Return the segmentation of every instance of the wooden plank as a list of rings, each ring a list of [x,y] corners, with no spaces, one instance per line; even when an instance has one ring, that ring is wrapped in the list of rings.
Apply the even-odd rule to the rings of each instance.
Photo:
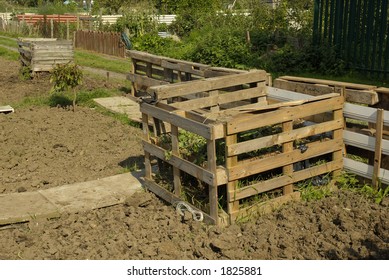
[[[168,82],[164,81],[162,81],[147,77],[148,76],[143,76],[138,74],[128,73],[127,75],[127,79],[134,83],[135,83],[142,87],[142,86],[149,87],[157,85],[164,85],[169,84]]]
[[[128,49],[127,54],[129,54],[132,59],[141,60],[139,61],[149,62],[160,66],[162,61],[162,59],[160,56],[154,55],[147,53],[134,50],[129,50]]]
[[[160,159],[165,161],[173,166],[178,168],[183,171],[191,175],[208,184],[213,184],[215,179],[216,175],[209,171],[186,160],[174,155],[167,157],[168,151],[153,144],[143,141],[143,146],[144,150],[157,157]]]
[[[340,160],[328,162],[320,165],[311,167],[298,171],[296,171],[291,174],[273,178],[268,180],[259,182],[239,189],[234,193],[233,193],[228,196],[234,200],[238,200],[269,191],[279,188],[286,185],[291,184],[314,177],[320,175],[329,173],[334,170],[341,169],[343,166],[343,159]]]
[[[388,94],[389,96],[389,88],[381,87],[379,88],[378,89],[377,87],[376,92],[384,94]]]
[[[260,202],[248,207],[241,209],[240,210],[230,214],[230,217],[232,221],[248,219],[251,217],[255,217],[259,214],[261,215],[265,214],[270,213],[284,204],[292,201],[296,201],[300,200],[300,192],[293,192],[293,193],[286,195],[281,196],[264,202]]]
[[[161,65],[163,67],[172,70],[174,70],[189,73],[200,76],[204,76],[204,72],[205,71],[201,70],[194,69],[193,65],[186,64],[181,62],[175,63],[163,59]]]
[[[293,163],[305,160],[313,157],[322,155],[334,152],[343,149],[343,140],[330,140],[328,141],[320,142],[316,142],[307,144],[308,149],[303,153],[298,149],[292,151],[271,156],[259,159],[253,160],[252,159],[239,162],[236,166],[229,169],[229,181],[231,181],[247,177],[251,175],[257,174]]]
[[[312,102],[333,97],[340,96],[336,93],[332,93],[326,95],[318,96],[313,99],[300,100],[288,101],[276,103],[268,104],[265,99],[261,102],[239,106],[229,109],[224,110],[216,113],[212,112],[203,114],[207,117],[216,120],[222,117],[231,117],[237,115],[239,115],[244,112],[257,113],[261,111],[267,111],[274,110],[286,107],[299,106],[303,104]]]
[[[193,110],[217,105],[218,104],[224,104],[238,101],[252,98],[257,97],[265,96],[265,93],[262,92],[260,88],[248,88],[250,89],[245,89],[237,91],[231,92],[224,92],[216,96],[212,96],[194,99],[189,100],[180,102],[176,102],[171,105],[177,108],[185,110]]]
[[[261,70],[254,71],[240,74],[234,74],[226,76],[218,77],[195,81],[188,83],[185,82],[162,86],[156,87],[150,87],[149,93],[156,95],[156,99],[162,99],[180,96],[184,96],[190,94],[201,92],[209,91],[231,87],[232,86],[258,82],[266,80],[266,72]]]
[[[320,84],[340,87],[344,87],[352,89],[356,89],[369,90],[377,88],[376,86],[370,85],[358,84],[345,82],[341,82],[337,81],[320,79],[309,78],[290,76],[281,76],[280,79],[291,81],[302,82],[314,84]]]
[[[143,141],[150,142],[149,122],[148,115],[143,113],[142,116],[142,127],[143,137]],[[145,151],[144,150],[145,168],[145,177],[149,179],[151,179],[152,173],[151,163],[150,156],[151,156],[149,152]]]
[[[212,131],[212,127],[192,120],[185,117],[180,116],[171,112],[161,109],[156,106],[151,105],[146,103],[140,103],[140,109],[142,113],[145,113],[156,118],[169,123],[176,126],[192,132],[201,136],[207,139],[212,139],[213,135]]]
[[[370,179],[370,181],[373,177],[374,167],[370,165],[360,162],[347,158],[343,158],[344,164],[344,169],[359,176]],[[384,184],[389,184],[389,170],[384,169],[380,168],[378,179]]]
[[[215,220],[218,222],[218,187],[217,176],[215,176],[213,182],[209,187],[209,198],[210,216]],[[216,174],[217,172],[217,166],[216,162],[217,158],[216,153],[216,145],[215,140],[207,140],[207,165],[208,169],[211,173]]]
[[[382,149],[383,127],[383,114],[384,110],[382,109],[378,109],[377,112],[376,128],[375,143],[374,164],[373,173],[372,184],[375,189],[378,190],[380,182],[379,183],[379,178],[378,178],[381,165],[382,153]]]
[[[230,156],[245,153],[259,149],[272,146],[282,144],[291,141],[304,138],[311,136],[320,134],[331,131],[337,129],[343,128],[343,122],[340,120],[331,121],[312,125],[292,130],[292,131],[278,133],[274,135],[271,135],[242,142],[227,146],[227,154]]]
[[[274,87],[282,89],[289,90],[305,94],[316,96],[333,92],[340,93],[340,87],[331,85],[323,84],[316,84],[304,83],[289,81],[279,78],[274,81]],[[345,92],[346,101],[371,105],[378,104],[379,100],[377,92],[373,90],[375,87],[371,89],[355,89],[347,88]]]
[[[285,141],[282,145],[282,152],[285,153],[289,153],[293,151],[293,141],[291,138],[290,141]],[[283,122],[282,127],[283,133],[287,134],[292,132],[293,130],[293,121]],[[286,165],[282,167],[284,176],[285,175],[290,177],[293,172],[293,163],[288,164],[290,165]],[[288,184],[283,186],[283,195],[285,195],[289,194],[293,192],[293,186],[292,184]]]
[[[289,107],[281,108],[275,111],[258,114],[243,114],[236,116],[230,121],[228,121],[227,126],[227,134],[232,134],[253,129],[254,129],[268,125],[278,124],[290,120],[294,120],[334,110],[339,109],[343,107],[343,98],[339,97],[333,97],[333,98],[318,101],[293,107]]]
[[[180,157],[178,135],[179,135],[177,126],[171,125],[171,132],[172,150],[172,154],[175,156]],[[173,178],[174,192],[179,198],[181,194],[181,186],[180,169],[174,166],[173,167]]]
[[[233,195],[234,196],[236,192],[238,183],[236,180],[232,181],[233,180],[228,180],[227,187],[227,212],[228,214],[233,213],[239,210],[239,201],[234,199]],[[237,156],[228,156],[226,150],[225,154],[226,162],[226,167],[229,173],[231,169],[235,167],[237,165],[238,161],[238,160]],[[230,135],[226,137],[226,146],[231,145],[237,143],[237,134],[233,134],[235,135]],[[232,223],[231,219],[229,223]]]
[[[150,191],[152,192],[167,202],[173,205],[183,201],[182,198],[181,198],[165,189],[161,187],[157,184],[151,180],[145,178],[144,182],[145,184],[145,188]],[[216,220],[207,214],[190,204],[191,203],[185,202],[192,206],[190,207],[196,211],[199,211],[203,213],[203,221],[208,224],[216,224]]]

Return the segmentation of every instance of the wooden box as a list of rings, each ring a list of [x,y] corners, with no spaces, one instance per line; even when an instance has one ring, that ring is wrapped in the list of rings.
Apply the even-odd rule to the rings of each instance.
[[[18,42],[20,57],[23,66],[28,66],[31,70],[33,75],[40,72],[48,72],[52,70],[56,65],[61,64],[65,64],[74,61],[74,50],[72,41],[44,38],[19,38]]]

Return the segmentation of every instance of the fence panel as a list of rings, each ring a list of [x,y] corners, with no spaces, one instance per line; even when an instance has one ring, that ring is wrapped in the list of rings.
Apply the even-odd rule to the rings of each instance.
[[[125,57],[125,47],[121,40],[121,36],[120,33],[108,32],[92,31],[78,30],[75,34],[75,47],[110,55],[121,57]]]
[[[334,46],[341,58],[345,60],[352,69],[362,70],[363,72],[372,74],[378,77],[386,78],[389,74],[389,20],[388,16],[389,0],[315,0],[314,15],[314,27],[313,29],[314,43],[318,45],[326,44],[324,45]]]

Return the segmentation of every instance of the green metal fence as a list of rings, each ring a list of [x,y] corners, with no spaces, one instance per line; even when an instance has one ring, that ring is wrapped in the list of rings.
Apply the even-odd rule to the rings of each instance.
[[[315,0],[314,4],[314,21],[313,36],[315,44],[333,46],[352,69],[356,69],[384,78],[389,77],[389,20],[388,16],[389,4],[389,0]]]

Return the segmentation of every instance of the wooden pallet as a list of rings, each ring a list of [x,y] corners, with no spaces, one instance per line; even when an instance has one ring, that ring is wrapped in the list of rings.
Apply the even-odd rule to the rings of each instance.
[[[279,195],[267,202],[270,208],[300,196],[294,187],[295,183],[326,174],[337,176],[343,166],[343,108],[344,98],[337,92],[298,100],[278,101],[273,97],[269,99],[267,87],[268,75],[265,71],[257,70],[253,71],[172,84],[152,86],[147,90],[152,97],[152,103],[142,102],[139,107],[142,113],[144,139],[143,144],[145,154],[146,184],[149,189],[171,203],[182,199],[183,184],[182,174],[189,174],[206,186],[208,201],[205,219],[211,223],[219,224],[220,200],[224,201],[222,210],[227,213],[231,223],[263,208],[263,203],[256,203],[254,198],[263,195]],[[198,164],[183,156],[180,146],[180,135],[181,131],[188,131],[206,140],[206,161]],[[173,181],[170,189],[158,183],[153,167],[153,157],[165,163]],[[160,130],[151,129],[148,124],[150,119],[170,126],[170,141],[167,145],[158,140],[161,135]],[[311,123],[305,126],[295,126],[297,122],[301,123],[306,118],[327,112],[332,118],[321,123]],[[296,164],[306,163],[305,168],[296,169]],[[223,156],[222,163],[217,161],[221,151]],[[157,173],[163,171],[160,164]],[[260,131],[270,131],[267,135]],[[256,135],[249,138],[245,135]],[[220,151],[221,142],[224,148]],[[304,143],[304,148],[299,143]],[[311,161],[311,165],[306,164]]]

